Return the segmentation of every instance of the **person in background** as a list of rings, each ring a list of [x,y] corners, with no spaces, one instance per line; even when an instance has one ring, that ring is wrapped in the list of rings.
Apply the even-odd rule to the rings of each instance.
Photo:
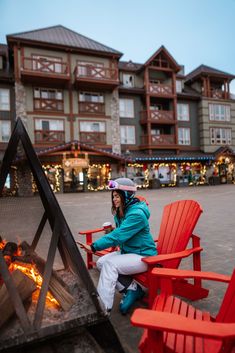
[[[156,247],[150,231],[149,221],[150,212],[146,203],[143,199],[135,197],[136,187],[132,180],[125,178],[119,178],[109,182],[109,188],[112,192],[112,206],[111,210],[114,217],[116,228],[90,245],[79,243],[82,248],[95,254],[96,251],[118,246],[120,250],[114,251],[99,258],[97,262],[97,267],[100,271],[100,275],[97,290],[100,297],[107,311],[111,311],[113,304],[115,292],[115,288],[123,294],[119,307],[122,314],[126,314],[132,306],[136,300],[141,299],[144,295],[144,290],[138,283],[134,281],[131,275],[147,271],[147,265],[141,260],[143,257],[157,255]]]

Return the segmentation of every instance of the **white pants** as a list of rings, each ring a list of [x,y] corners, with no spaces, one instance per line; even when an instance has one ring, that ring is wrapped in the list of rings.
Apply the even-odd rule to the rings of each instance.
[[[101,271],[97,288],[100,297],[106,309],[111,309],[113,305],[114,298],[115,292],[115,288],[117,284],[118,274],[126,275],[130,275],[147,271],[147,266],[141,259],[144,257],[136,254],[121,254],[117,251],[105,255],[99,258],[97,262],[97,268]]]

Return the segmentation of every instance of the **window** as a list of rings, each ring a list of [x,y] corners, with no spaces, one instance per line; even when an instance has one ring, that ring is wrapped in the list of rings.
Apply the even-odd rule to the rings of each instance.
[[[181,91],[182,93],[182,81],[180,80],[176,80],[176,92],[180,93]]]
[[[59,110],[63,110],[63,92],[60,90],[47,89],[39,88],[34,88],[34,108],[38,110],[53,110],[55,111]]]
[[[133,99],[119,99],[119,103],[120,117],[133,118],[134,118],[134,103]]]
[[[64,124],[63,120],[47,119],[35,119],[35,128],[36,130],[51,131],[64,131]]]
[[[159,129],[151,129],[151,135],[153,135],[156,136],[154,135],[160,136],[161,132],[161,130]]]
[[[213,104],[209,104],[209,116],[210,120],[215,121],[230,121],[230,115],[231,117],[230,111],[230,107],[229,105]]]
[[[84,121],[80,122],[80,131],[83,132],[105,132],[105,123],[103,122],[91,122]]]
[[[45,72],[55,73],[63,73],[62,66],[62,59],[60,58],[56,58],[38,55],[34,55],[32,56],[33,60],[33,70],[37,70]]]
[[[8,142],[10,138],[11,130],[11,125],[10,121],[3,121],[5,120],[1,121],[0,119],[0,142]]]
[[[105,76],[105,70],[103,69],[104,65],[103,63],[88,62],[78,61],[78,76],[88,76],[96,78],[104,78]]]
[[[177,106],[177,120],[182,121],[189,121],[189,106],[188,104],[178,103]]]
[[[126,126],[122,125],[121,127],[120,125],[121,139],[121,144],[135,144],[135,127],[133,126]]]
[[[151,104],[150,106],[150,110],[162,110],[162,105],[160,104]]]
[[[3,111],[10,111],[10,91],[11,90],[7,89],[0,88],[0,110]]]
[[[211,144],[226,144],[231,145],[231,129],[219,128],[211,128],[210,130],[210,134]]]
[[[181,145],[190,145],[191,141],[190,140],[190,129],[188,128],[178,128],[178,144]]]
[[[82,102],[89,102],[104,103],[104,96],[102,94],[96,93],[84,92],[80,92],[79,95],[79,101]]]
[[[123,86],[128,87],[134,87],[134,76],[131,74],[123,74]]]

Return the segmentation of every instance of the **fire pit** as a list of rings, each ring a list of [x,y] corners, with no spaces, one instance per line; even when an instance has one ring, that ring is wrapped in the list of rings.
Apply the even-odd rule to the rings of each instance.
[[[0,324],[0,352],[6,349],[12,349],[15,353],[19,347],[37,344],[63,334],[82,332],[82,336],[88,332],[104,352],[124,352],[113,327],[102,308],[98,294],[62,212],[46,177],[22,122],[18,119],[7,148],[0,171],[0,309],[1,313]],[[6,191],[5,183],[8,177],[9,187]]]

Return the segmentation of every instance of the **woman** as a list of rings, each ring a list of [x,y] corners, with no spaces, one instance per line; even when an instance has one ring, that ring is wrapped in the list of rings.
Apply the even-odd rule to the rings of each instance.
[[[109,181],[109,190],[112,190],[112,212],[117,228],[89,245],[80,243],[81,247],[94,253],[97,251],[112,247],[118,246],[120,250],[110,253],[99,258],[97,262],[97,267],[100,271],[100,276],[97,289],[101,299],[104,304],[107,311],[111,311],[113,304],[115,292],[115,288],[124,294],[119,307],[122,314],[126,314],[135,301],[143,297],[144,292],[140,285],[134,281],[130,275],[147,271],[147,265],[141,260],[143,257],[157,255],[156,247],[150,232],[149,222],[148,221],[150,214],[147,204],[136,197],[135,196],[136,186],[129,178],[119,178],[114,181]]]

